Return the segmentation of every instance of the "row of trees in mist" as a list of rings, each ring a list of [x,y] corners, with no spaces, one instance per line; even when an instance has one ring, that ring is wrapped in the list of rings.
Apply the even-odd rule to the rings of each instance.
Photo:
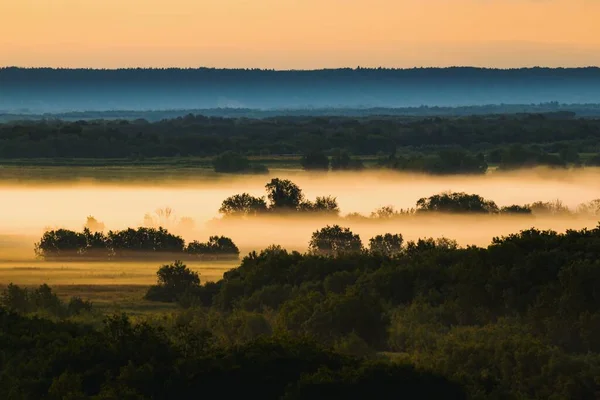
[[[435,212],[439,213],[462,214],[536,215],[585,215],[596,216],[600,215],[600,199],[580,204],[575,210],[571,210],[559,200],[547,202],[539,201],[524,205],[515,205],[499,207],[494,201],[486,199],[476,194],[470,194],[462,192],[445,192],[427,197],[420,198],[416,203],[414,208],[397,210],[392,206],[384,206],[372,212],[369,217],[356,213],[347,214],[344,218],[352,220],[381,220]],[[312,201],[306,199],[301,188],[290,180],[275,178],[265,185],[267,197],[258,197],[245,193],[234,195],[224,199],[218,212],[227,218],[236,217],[249,217],[263,215],[304,215],[339,216],[340,209],[336,198],[331,196],[321,196]]]
[[[223,236],[211,236],[207,242],[192,241],[186,245],[185,241],[179,236],[170,233],[165,229],[161,227],[157,229],[153,228],[139,227],[105,233],[96,231],[92,232],[88,227],[79,232],[65,229],[51,230],[45,232],[39,242],[35,244],[35,251],[36,255],[45,259],[85,258],[94,259],[117,258],[162,257],[166,256],[170,257],[178,255],[194,258],[237,258],[239,254],[239,249],[231,239]]]
[[[449,149],[425,154],[421,153],[409,153],[404,155],[393,152],[389,155],[378,158],[374,168],[385,169],[408,172],[441,175],[463,174],[469,175],[484,174],[488,171],[489,163],[496,165],[498,170],[502,171],[541,166],[553,168],[582,167],[584,163],[576,149],[571,146],[562,147],[557,155],[545,152],[537,146],[529,146],[513,145],[505,148],[498,148],[491,151],[486,155],[480,152],[476,154],[460,149]],[[364,170],[365,166],[359,158],[352,157],[347,151],[335,149],[329,157],[325,152],[314,151],[304,154],[300,160],[300,165],[304,170],[322,172],[331,170],[336,171],[357,171]],[[246,157],[229,150],[214,158],[213,163],[215,172],[228,173],[246,173],[263,174],[268,173],[268,168],[260,164],[254,164]],[[600,154],[586,159],[585,164],[589,166],[600,166]]]
[[[531,114],[507,116],[479,116],[452,118],[423,118],[382,116],[360,117],[278,117],[259,119],[209,117],[191,114],[184,117],[163,120],[151,123],[144,120],[102,120],[67,122],[47,120],[0,124],[0,157],[8,159],[21,158],[125,158],[140,160],[155,157],[181,157],[194,156],[215,158],[214,167],[225,172],[246,171],[261,171],[263,167],[237,159],[230,160],[220,155],[234,153],[241,156],[305,155],[300,163],[309,169],[323,169],[327,161],[321,155],[327,155],[332,169],[360,169],[360,156],[378,156],[392,168],[438,173],[480,172],[485,166],[480,155],[487,164],[501,164],[507,167],[575,164],[579,155],[586,154],[580,162],[600,165],[600,158],[588,156],[599,153],[600,119],[576,119],[571,116]],[[523,150],[511,149],[511,145],[520,145]]]

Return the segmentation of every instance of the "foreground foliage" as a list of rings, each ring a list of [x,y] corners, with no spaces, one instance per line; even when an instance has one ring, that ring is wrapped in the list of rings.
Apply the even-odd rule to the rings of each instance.
[[[162,266],[157,273],[157,284],[148,290],[147,299],[178,303],[181,308],[176,314],[152,317],[135,326],[122,317],[112,317],[101,331],[81,325],[49,325],[47,321],[26,319],[4,312],[0,338],[7,345],[2,347],[0,383],[4,396],[42,398],[49,392],[54,398],[79,397],[113,398],[115,393],[131,393],[131,398],[190,397],[188,390],[217,389],[221,384],[223,396],[243,395],[238,391],[264,390],[265,398],[319,398],[332,397],[365,398],[367,392],[378,398],[461,398],[460,385],[470,399],[596,399],[600,393],[600,261],[600,227],[562,233],[533,229],[495,239],[488,247],[460,247],[452,240],[440,238],[404,242],[402,235],[382,234],[370,239],[367,249],[353,232],[340,226],[329,226],[314,233],[315,248],[304,255],[275,246],[245,256],[238,267],[226,272],[221,281],[202,283],[198,275],[179,262]],[[12,309],[26,315],[31,309]],[[37,354],[29,344],[35,341]]]
[[[600,390],[597,378],[600,368],[600,297],[597,290],[600,285],[600,228],[559,233],[534,229],[496,239],[486,248],[460,248],[454,241],[446,239],[422,239],[404,244],[400,235],[381,235],[371,239],[369,249],[354,247],[356,236],[342,227],[327,227],[315,233],[314,244],[325,240],[324,250],[303,254],[287,251],[277,246],[246,256],[239,267],[226,273],[221,281],[196,287],[193,296],[178,302],[184,307],[190,307],[188,316],[195,325],[211,330],[225,343],[242,343],[252,338],[281,332],[297,337],[308,336],[343,353],[369,357],[382,352],[395,360],[413,363],[421,368],[439,373],[465,385],[471,398],[526,399],[569,398],[596,398]],[[346,251],[331,251],[339,245]]]
[[[342,397],[361,400],[366,393],[384,399],[397,398],[398,392],[409,398],[433,398],[443,396],[448,399],[464,399],[464,393],[459,386],[431,373],[417,371],[412,366],[375,363],[335,354],[318,346],[310,341],[285,337],[265,338],[230,347],[215,346],[209,333],[191,331],[182,325],[169,332],[144,323],[133,325],[125,315],[117,315],[106,318],[100,331],[87,326],[68,323],[53,323],[45,320],[24,318],[0,308],[0,339],[3,345],[0,351],[0,397],[6,399],[196,399],[199,393],[212,393],[223,398],[237,398],[254,392],[264,399],[289,399]]]

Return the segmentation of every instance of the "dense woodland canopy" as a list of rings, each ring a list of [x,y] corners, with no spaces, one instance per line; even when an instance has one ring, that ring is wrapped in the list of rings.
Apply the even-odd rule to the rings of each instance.
[[[600,142],[600,119],[575,119],[573,112],[504,116],[480,116],[445,118],[388,117],[277,117],[262,119],[207,117],[200,115],[192,115],[151,123],[144,120],[103,120],[68,122],[50,120],[0,124],[0,159],[69,158],[121,158],[137,160],[155,157],[214,157],[214,168],[219,172],[264,171],[264,167],[253,164],[243,157],[255,156],[298,155],[306,169],[325,169],[330,166],[323,157],[329,156],[332,169],[361,169],[361,162],[354,157],[378,156],[381,167],[436,173],[482,173],[492,164],[513,168],[541,165],[560,167],[585,164],[599,164]]]
[[[370,241],[366,249],[360,237],[337,225],[316,231],[311,240],[314,251],[303,254],[275,246],[247,255],[238,267],[226,273],[221,281],[204,283],[180,261],[162,266],[157,273],[157,284],[148,290],[147,299],[177,302],[182,309],[171,316],[133,322],[123,315],[110,316],[95,327],[84,321],[95,321],[93,306],[74,299],[74,305],[59,302],[47,286],[31,292],[11,285],[0,297],[0,397],[5,398],[113,398],[117,392],[120,398],[145,399],[190,398],[207,389],[227,397],[260,392],[263,398],[377,398],[566,399],[596,399],[600,391],[600,340],[599,254],[600,228],[560,233],[533,229],[496,239],[486,248],[458,246],[451,239],[424,239],[404,243],[401,235],[383,234]]]

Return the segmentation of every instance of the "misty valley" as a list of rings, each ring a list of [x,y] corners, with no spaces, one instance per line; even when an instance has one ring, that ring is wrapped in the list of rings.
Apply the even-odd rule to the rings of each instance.
[[[314,109],[310,112],[220,109],[209,115],[178,111],[93,111],[62,114],[3,114],[0,128],[0,399],[189,399],[213,392],[226,399],[258,394],[265,399],[371,398],[520,399],[597,399],[600,393],[600,120],[595,117],[597,105],[529,105],[530,113],[517,106],[405,109],[384,114],[386,109]]]
[[[421,174],[372,166],[356,170],[326,172],[281,164],[261,174],[216,173],[208,167],[187,170],[171,165],[169,176],[155,175],[145,167],[32,166],[19,171],[10,165],[3,169],[0,245],[0,316],[4,348],[0,381],[4,397],[93,398],[187,398],[197,391],[214,389],[227,398],[243,395],[248,390],[265,393],[266,398],[364,398],[369,394],[390,399],[397,393],[429,398],[595,398],[600,361],[597,334],[600,330],[598,256],[600,240],[600,169],[584,167],[491,170],[484,174]],[[225,383],[235,375],[246,384],[243,389]]]
[[[600,29],[598,0],[351,0],[169,0],[0,0],[0,400],[252,400],[600,400]]]

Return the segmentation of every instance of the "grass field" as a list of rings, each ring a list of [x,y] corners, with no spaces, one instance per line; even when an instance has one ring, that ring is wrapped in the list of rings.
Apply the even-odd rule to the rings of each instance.
[[[0,261],[0,284],[12,283],[30,286],[45,283],[49,285],[151,285],[156,282],[156,272],[162,263],[153,261],[135,262],[126,261],[112,262],[97,261],[91,262],[26,261]],[[189,268],[200,273],[202,282],[219,280],[224,272],[238,265],[240,261],[186,262]]]
[[[95,311],[101,314],[108,314],[116,312],[126,312],[132,315],[138,315],[173,311],[178,307],[174,304],[145,301],[143,297],[149,286],[156,283],[156,273],[161,263],[145,262],[90,262],[86,263],[72,262],[65,263],[37,261],[5,261],[0,263],[0,290],[10,283],[25,287],[36,287],[44,283],[49,285],[63,300],[68,301],[70,297],[75,296],[92,301]],[[220,279],[224,272],[238,265],[240,261],[225,261],[223,262],[187,262],[188,267],[193,270],[199,272],[202,282],[213,281]]]
[[[30,180],[55,182],[88,179],[107,181],[139,180],[150,181],[157,179],[175,179],[179,180],[203,178],[209,180],[232,175],[228,174],[215,173],[212,166],[212,158],[188,157],[158,157],[143,159],[88,159],[82,158],[72,159],[68,158],[46,159],[0,159],[0,181],[11,183]],[[252,162],[265,165],[270,171],[284,170],[288,171],[301,170],[300,162],[301,156],[297,155],[261,156],[248,157]],[[367,168],[374,166],[377,160],[377,156],[366,156],[360,158]]]

